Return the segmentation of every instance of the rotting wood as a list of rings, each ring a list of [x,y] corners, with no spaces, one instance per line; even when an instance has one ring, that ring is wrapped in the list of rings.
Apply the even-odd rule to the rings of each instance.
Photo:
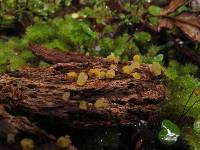
[[[20,71],[12,72],[0,76],[0,102],[5,105],[7,111],[11,114],[13,118],[18,119],[17,116],[23,116],[28,118],[37,124],[41,124],[42,117],[46,120],[55,120],[51,124],[52,126],[60,128],[68,127],[79,128],[93,128],[103,126],[107,126],[134,125],[138,120],[152,121],[157,117],[160,107],[165,98],[165,87],[161,80],[162,76],[157,77],[153,76],[149,69],[148,65],[141,65],[141,67],[135,70],[141,74],[141,80],[136,80],[130,76],[122,73],[122,66],[131,62],[120,62],[117,66],[116,76],[114,79],[90,78],[84,86],[77,86],[75,81],[67,77],[67,72],[74,71],[78,73],[82,71],[85,72],[92,68],[98,68],[106,71],[110,64],[105,58],[87,56],[77,53],[64,53],[42,47],[38,45],[29,45],[35,55],[48,62],[55,65],[48,68],[40,68],[26,67]],[[109,101],[109,105],[103,109],[96,109],[93,105],[97,99],[104,97]],[[80,110],[79,105],[80,101],[85,101],[89,104],[87,110]],[[62,98],[64,92],[71,92],[70,100],[67,102],[63,101]],[[0,118],[0,126],[4,122],[5,124],[5,118]],[[0,138],[5,138],[7,132],[0,134]],[[16,129],[22,125],[15,123]],[[32,127],[34,132],[36,128],[31,122]],[[47,130],[45,128],[41,129],[37,127],[39,131]],[[48,121],[47,121],[45,126],[50,126]],[[23,132],[19,129],[19,135]],[[23,118],[21,122],[26,122]],[[23,131],[28,133],[28,129]],[[45,122],[42,122],[44,128]],[[51,135],[46,134],[47,137]]]

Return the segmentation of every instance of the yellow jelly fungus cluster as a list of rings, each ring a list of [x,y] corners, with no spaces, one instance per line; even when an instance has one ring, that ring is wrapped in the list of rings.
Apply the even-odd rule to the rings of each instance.
[[[87,102],[83,101],[80,101],[79,108],[79,109],[83,110],[87,110]]]
[[[20,145],[21,143],[22,150],[33,150],[34,148],[34,144],[33,140],[28,138],[25,138],[21,140]]]
[[[15,135],[11,133],[10,132],[7,136],[7,143],[10,144],[14,144],[15,142]]]
[[[158,63],[153,63],[150,67],[150,71],[156,76],[157,76],[161,75],[162,69],[161,65]]]
[[[140,67],[140,63],[138,62],[132,62],[130,66],[131,66],[132,69],[139,68]]]
[[[77,73],[75,72],[71,72],[67,73],[67,76],[70,78],[76,79],[77,77]]]
[[[200,92],[200,91],[197,87],[195,90],[194,88],[193,94],[194,92],[195,96],[199,96]]]
[[[58,138],[56,144],[61,148],[66,148],[70,146],[72,142],[71,143],[70,136],[68,135],[64,135],[66,136],[62,136]]]
[[[77,85],[81,86],[85,85],[88,79],[88,75],[86,73],[82,72],[80,73],[79,74],[77,79],[77,83],[76,81]]]
[[[122,70],[124,74],[131,74],[132,70],[133,70],[131,66],[132,65],[125,65],[127,66],[123,66]]]
[[[109,102],[108,100],[104,98],[101,98],[97,100],[96,101],[94,105],[96,108],[106,108],[108,106]]]
[[[105,78],[106,74],[106,72],[102,71],[101,71],[99,75],[100,78]]]
[[[117,57],[116,58],[112,52],[109,56],[107,56],[106,60],[111,63],[118,63],[118,61],[119,61]]]
[[[91,69],[88,71],[88,75],[91,77],[94,77],[92,76],[96,77],[100,77],[101,70],[99,69]]]
[[[0,105],[0,116],[3,116],[5,112],[5,109],[3,105]]]
[[[135,73],[132,73],[132,76],[135,77],[133,78],[137,80],[141,79],[141,75],[137,72],[133,72]]]
[[[70,92],[64,92],[62,97],[63,101],[68,101],[70,98]]]
[[[107,79],[111,79],[115,77],[115,71],[112,69],[108,70],[106,72],[106,77]]]
[[[140,55],[136,54],[138,55],[134,55],[133,57],[133,61],[136,62],[140,62],[140,59],[141,61]]]
[[[109,69],[115,70],[116,71],[117,70],[117,66],[113,64],[112,63],[109,67]]]

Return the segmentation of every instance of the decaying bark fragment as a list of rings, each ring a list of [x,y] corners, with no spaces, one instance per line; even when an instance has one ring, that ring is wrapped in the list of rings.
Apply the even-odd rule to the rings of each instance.
[[[16,115],[24,116],[28,118],[32,121],[43,125],[42,127],[48,126],[48,128],[54,127],[61,128],[67,127],[80,128],[91,128],[103,126],[108,126],[131,125],[140,120],[152,121],[158,114],[160,106],[165,97],[165,87],[160,80],[162,78],[153,76],[149,69],[148,65],[143,65],[138,69],[135,70],[141,74],[141,80],[136,80],[129,76],[122,73],[122,66],[130,62],[118,62],[116,77],[112,79],[89,78],[85,86],[77,86],[75,81],[66,76],[66,72],[74,71],[78,73],[82,71],[85,72],[92,68],[97,68],[105,70],[111,65],[104,58],[87,56],[77,53],[63,53],[41,47],[37,45],[29,45],[35,55],[48,62],[55,65],[49,68],[37,68],[27,67],[20,71],[8,73],[0,76],[0,102],[4,104],[8,112],[13,115],[13,118],[17,119]],[[101,98],[103,97],[109,100],[109,105],[104,109],[96,109],[93,105],[97,99]],[[88,110],[80,110],[79,105],[80,101],[86,101],[88,104]],[[64,92],[71,92],[70,100],[67,102],[63,101],[62,98]],[[36,134],[36,127],[30,123],[32,131]],[[2,126],[2,121],[6,122],[4,118],[0,118],[0,126]],[[15,127],[21,127],[20,123],[15,122]],[[0,138],[5,138],[6,133],[0,134]],[[42,121],[45,118],[49,122]],[[51,136],[47,134],[43,134],[47,137]],[[27,133],[29,129],[24,128]],[[21,122],[26,122],[23,118]],[[54,121],[49,124],[50,120]],[[7,123],[12,125],[12,122]],[[38,131],[42,130],[38,128]]]

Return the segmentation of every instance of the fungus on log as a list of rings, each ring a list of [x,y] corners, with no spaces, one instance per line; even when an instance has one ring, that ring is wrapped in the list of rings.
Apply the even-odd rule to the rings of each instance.
[[[116,74],[114,78],[108,79],[107,78],[89,77],[86,83],[82,86],[77,85],[75,79],[67,76],[67,73],[72,71],[78,73],[83,72],[88,73],[89,70],[93,68],[97,68],[104,71],[108,70],[111,63],[104,58],[98,57],[86,56],[82,54],[73,52],[65,53],[45,48],[38,45],[31,44],[30,47],[33,53],[40,58],[54,65],[48,68],[39,68],[27,67],[19,71],[6,73],[0,77],[0,103],[4,105],[6,109],[10,114],[10,117],[17,121],[6,121],[5,117],[0,118],[0,126],[6,123],[13,128],[13,130],[22,135],[25,133],[34,137],[35,132],[41,134],[48,139],[51,137],[51,142],[55,137],[44,132],[45,128],[57,127],[62,129],[66,127],[81,128],[91,128],[103,126],[107,126],[134,125],[138,120],[152,121],[157,117],[161,104],[165,97],[165,87],[161,81],[162,75],[158,76],[154,76],[151,72],[148,65],[142,64],[139,68],[135,68],[134,71],[140,74],[141,78],[139,79],[135,79],[131,76],[123,73],[122,67],[131,63],[129,62],[119,62],[115,70]],[[96,101],[102,98],[108,100],[104,108],[98,108],[94,105]],[[6,129],[2,132],[0,128],[0,138],[4,138],[8,131]],[[30,122],[26,126],[27,120],[17,116],[21,116],[29,118]],[[31,121],[42,125],[43,130],[38,127],[33,123]],[[67,92],[68,97],[63,100],[63,95]],[[82,105],[84,101],[84,107],[80,107],[80,102]],[[25,127],[20,125],[25,123]],[[50,124],[50,120],[53,120]]]

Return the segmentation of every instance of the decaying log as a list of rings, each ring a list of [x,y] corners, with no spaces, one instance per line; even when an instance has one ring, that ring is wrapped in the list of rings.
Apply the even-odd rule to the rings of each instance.
[[[120,62],[117,66],[116,77],[112,79],[95,78],[95,77],[90,78],[84,86],[77,86],[76,82],[72,79],[67,77],[66,73],[71,71],[82,72],[88,72],[89,69],[94,68],[98,68],[102,70],[108,69],[110,65],[104,58],[87,56],[77,53],[62,53],[54,50],[50,50],[36,45],[29,45],[35,55],[48,62],[55,65],[48,68],[40,68],[26,67],[20,71],[12,72],[0,76],[0,102],[5,105],[6,109],[16,120],[21,119],[24,124],[28,121],[16,116],[24,116],[37,124],[42,124],[41,129],[33,124],[23,127],[16,121],[14,126],[11,121],[9,122],[15,130],[22,132],[19,127],[21,127],[28,132],[35,133],[38,135],[42,134],[53,141],[53,136],[46,134],[44,134],[45,126],[51,126],[59,128],[71,127],[76,128],[91,128],[105,126],[134,125],[135,122],[142,120],[151,121],[157,117],[161,104],[165,97],[165,87],[161,80],[162,76],[156,77],[150,72],[148,65],[141,65],[141,67],[135,70],[141,74],[141,80],[136,80],[130,76],[122,73],[122,66],[131,62]],[[93,105],[97,99],[104,97],[109,101],[109,105],[103,109],[97,109]],[[80,101],[85,101],[89,104],[87,110],[80,110],[79,105]],[[62,100],[63,93],[67,91],[71,93],[70,100],[66,102]],[[0,128],[0,138],[4,138],[5,134]],[[5,120],[4,118],[0,118],[0,127]]]

